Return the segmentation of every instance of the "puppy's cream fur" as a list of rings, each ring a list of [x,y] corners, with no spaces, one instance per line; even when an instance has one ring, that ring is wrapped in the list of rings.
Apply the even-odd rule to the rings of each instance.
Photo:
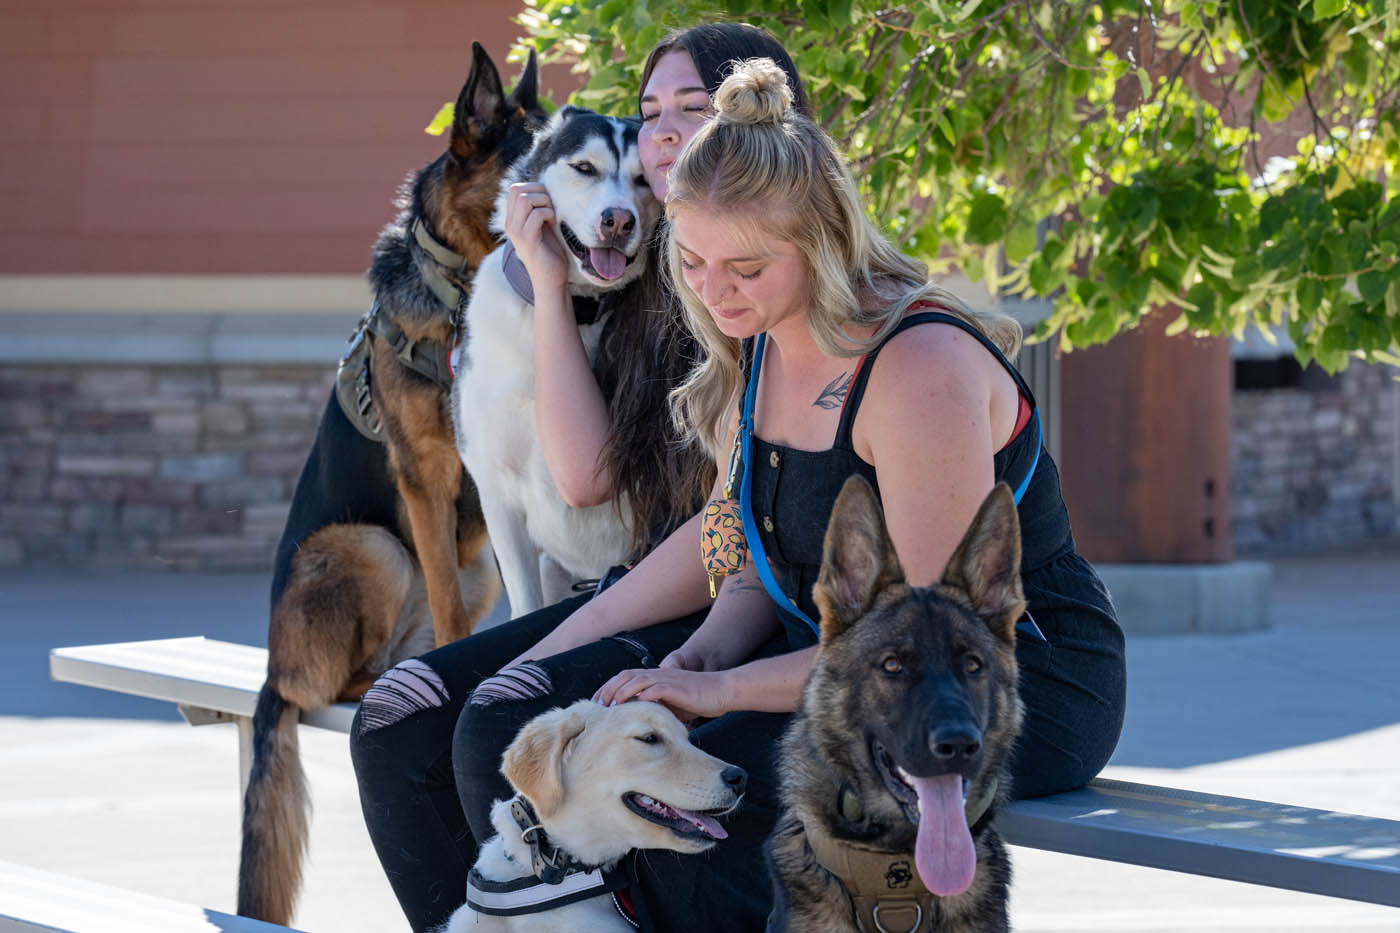
[[[623,804],[624,795],[640,792],[678,808],[700,812],[732,809],[741,798],[722,777],[729,765],[691,745],[684,725],[659,704],[635,701],[608,708],[588,700],[542,714],[526,725],[504,754],[502,771],[515,789],[531,802],[550,841],[582,862],[610,867],[634,848],[666,849],[686,853],[702,852],[714,844],[712,840],[679,835],[634,813]],[[484,916],[463,905],[439,933],[580,933],[584,931],[631,931],[631,927],[618,915],[610,896],[599,896],[544,912],[511,917]],[[499,832],[482,847],[475,868],[487,880],[504,881],[530,876],[530,851],[510,813],[509,801],[497,801],[492,810],[492,823]]]

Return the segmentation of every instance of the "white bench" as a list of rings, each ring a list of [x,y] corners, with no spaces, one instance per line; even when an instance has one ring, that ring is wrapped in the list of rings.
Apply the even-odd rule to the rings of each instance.
[[[246,790],[252,755],[252,720],[258,693],[266,679],[267,649],[199,637],[187,637],[52,649],[50,656],[51,679],[172,702],[191,726],[233,721],[238,729],[241,788]],[[302,712],[301,723],[348,734],[357,706],[348,703]]]
[[[1153,786],[1100,779],[1080,790],[1056,796],[1013,802],[997,823],[1007,841],[1016,845],[1400,907],[1400,822]],[[251,717],[266,668],[266,650],[199,637],[53,649],[50,672],[55,679],[175,702],[191,724],[237,721],[245,780],[251,747]],[[306,724],[348,732],[355,706],[345,704],[302,714]]]
[[[273,933],[289,929],[261,921],[222,913],[149,895],[41,871],[0,861],[0,933],[15,931],[72,931],[76,933],[174,933]]]

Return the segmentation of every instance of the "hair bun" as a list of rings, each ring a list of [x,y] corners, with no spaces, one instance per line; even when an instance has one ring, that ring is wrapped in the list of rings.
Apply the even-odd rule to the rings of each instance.
[[[780,123],[791,111],[794,97],[783,69],[770,58],[754,58],[734,63],[731,71],[715,93],[714,101],[719,120],[730,123],[747,124]]]

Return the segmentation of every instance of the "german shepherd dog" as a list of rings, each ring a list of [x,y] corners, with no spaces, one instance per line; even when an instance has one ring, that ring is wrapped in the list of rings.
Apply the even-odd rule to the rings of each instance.
[[[289,923],[300,884],[310,807],[299,761],[296,727],[301,710],[359,698],[382,672],[404,659],[466,636],[497,599],[500,585],[475,488],[457,456],[448,412],[447,363],[475,268],[497,245],[489,223],[500,180],[547,118],[537,101],[538,71],[533,53],[514,92],[505,94],[496,67],[479,44],[473,44],[473,65],[457,101],[448,150],[404,183],[398,217],[378,237],[369,274],[375,304],[352,340],[365,340],[372,354],[365,366],[354,421],[333,391],[299,482],[275,560],[271,597],[268,677],[260,693],[253,723],[253,763],[244,802],[237,912],[283,925]]]
[[[628,528],[633,516],[627,497],[581,509],[566,503],[553,480],[535,430],[533,294],[512,282],[508,243],[486,258],[476,276],[467,313],[468,337],[457,352],[451,410],[461,459],[479,487],[483,509],[514,617],[539,609],[546,599],[540,557],[546,555],[574,580],[596,579],[623,561],[632,545]],[[635,307],[635,284],[645,272],[651,251],[647,245],[661,210],[643,176],[637,142],[640,123],[634,119],[607,117],[576,107],[564,107],[535,138],[530,153],[509,169],[501,187],[494,227],[503,228],[508,187],[515,182],[542,182],[553,201],[556,221],[550,226],[568,263],[568,284],[584,346],[596,370],[605,328],[613,326],[611,317],[644,314]],[[653,361],[632,359],[626,365],[651,365]]]
[[[781,745],[782,813],[767,847],[775,882],[775,903],[768,931],[973,932],[1008,931],[1007,901],[1011,865],[993,822],[1009,788],[1009,757],[1021,723],[1014,627],[1024,608],[1019,570],[1020,528],[1010,489],[1001,483],[989,494],[938,582],[924,588],[907,584],[874,494],[863,478],[852,477],[839,494],[825,537],[823,563],[813,594],[821,612],[819,649],[800,710]]]

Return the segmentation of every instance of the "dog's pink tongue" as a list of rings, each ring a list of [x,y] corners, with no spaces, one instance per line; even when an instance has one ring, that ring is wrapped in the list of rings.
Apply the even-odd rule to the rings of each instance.
[[[917,871],[931,893],[943,896],[955,895],[966,891],[973,881],[976,865],[975,847],[966,820],[960,775],[951,774],[933,778],[914,778],[912,782],[918,797],[921,809],[915,850]]]
[[[721,840],[728,838],[727,832],[716,819],[705,814],[673,807],[672,809],[681,817],[695,825],[704,832],[716,839]]]
[[[589,251],[590,263],[599,276],[607,280],[615,279],[622,274],[626,266],[626,257],[621,251],[612,248],[592,247]]]

